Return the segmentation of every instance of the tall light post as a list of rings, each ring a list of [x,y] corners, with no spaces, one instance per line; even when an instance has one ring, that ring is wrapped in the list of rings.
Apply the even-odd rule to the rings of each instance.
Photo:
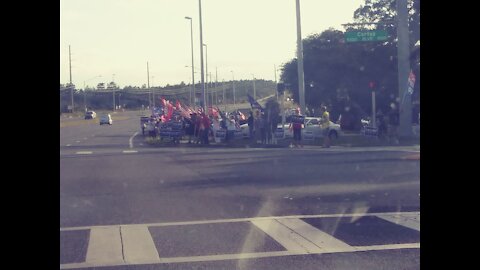
[[[412,112],[411,95],[408,94],[408,80],[410,68],[409,54],[409,36],[408,15],[407,0],[396,0],[397,20],[397,36],[398,42],[397,46],[398,70],[398,85],[399,97],[401,100],[399,115],[399,135],[403,137],[408,137],[412,136]]]
[[[233,93],[233,97],[234,107],[236,106],[236,102],[235,91],[235,85],[234,80],[235,82],[234,77],[234,71],[231,71],[232,75],[232,83]]]
[[[190,20],[191,30],[191,47],[192,65],[192,89],[190,95],[190,104],[188,105],[192,106],[192,95],[195,95],[195,87],[194,70],[194,62],[193,45],[193,21],[191,17],[187,17],[186,15],[185,19]],[[194,107],[195,109],[195,104]]]
[[[71,92],[71,113],[75,112],[74,111],[74,89],[72,81],[71,63],[71,49],[70,51],[71,46],[69,44],[69,67],[70,81],[69,85]]]
[[[201,107],[203,108],[204,112],[207,112],[206,103],[206,99],[205,101],[206,96],[205,89],[204,77],[203,60],[203,42],[202,23],[201,3],[201,0],[199,0],[199,15],[200,35],[200,52],[201,60],[201,76],[202,92]]]
[[[300,5],[299,0],[296,0],[296,10],[297,32],[297,56],[298,62],[297,60],[298,79],[300,106],[302,113],[305,113],[306,108],[305,103],[305,85],[304,80],[303,57],[303,49],[301,33],[301,26],[300,9]]]
[[[206,76],[206,81],[205,86],[206,84],[206,91],[205,89],[206,95],[206,107],[208,107],[208,90],[209,86],[208,84],[209,80],[208,65],[208,49],[207,44],[203,44],[204,48],[205,46],[205,50],[206,58],[205,56]]]
[[[94,79],[101,77],[103,76],[100,75],[98,75],[94,77],[86,80],[84,82],[83,93],[84,91],[84,104],[85,112],[87,111],[86,100],[86,91],[85,93],[86,82],[87,82]]]
[[[148,95],[149,102],[149,106],[150,108],[152,104],[151,101],[151,94],[152,90],[151,92],[149,81],[150,82],[149,68],[148,61],[147,62],[147,88],[149,92]]]

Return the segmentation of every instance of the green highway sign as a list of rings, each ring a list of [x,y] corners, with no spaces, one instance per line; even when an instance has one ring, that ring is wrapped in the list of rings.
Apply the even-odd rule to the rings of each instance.
[[[382,41],[387,40],[388,36],[387,32],[384,30],[367,30],[363,31],[353,31],[345,32],[345,41],[348,42],[359,42],[378,41]]]

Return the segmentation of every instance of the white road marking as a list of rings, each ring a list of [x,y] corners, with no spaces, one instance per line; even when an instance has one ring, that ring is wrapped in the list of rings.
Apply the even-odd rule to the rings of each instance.
[[[133,138],[140,132],[135,132],[131,138],[129,140],[129,147],[132,148],[133,148]]]
[[[90,151],[78,151],[80,152],[76,152],[76,154],[92,154],[92,152]]]
[[[320,252],[321,250],[320,248],[285,226],[280,223],[276,220],[260,220],[256,221],[252,221],[250,222],[256,226],[279,243],[289,251],[293,253],[305,253]]]
[[[310,253],[301,253],[286,251],[260,252],[256,253],[227,254],[203,256],[179,257],[161,258],[161,262],[151,261],[134,264],[137,265],[155,264],[176,263],[198,262],[211,261],[232,260],[241,259],[245,259],[264,258],[296,255],[317,254],[325,254],[342,253],[366,251],[390,250],[397,249],[420,249],[420,243],[409,243],[407,244],[379,245],[373,246],[358,246],[351,250],[322,251]],[[60,264],[60,269],[71,269],[106,266],[119,266],[132,265],[132,264],[117,262],[119,263],[103,264],[81,263]]]
[[[138,153],[138,151],[134,150],[126,150],[122,151],[122,153]]]
[[[280,219],[277,221],[289,228],[306,239],[307,239],[320,248],[321,251],[348,250],[353,250],[353,247],[342,241],[334,237],[299,219]]]
[[[89,243],[86,258],[86,263],[98,265],[113,264],[121,262],[122,263],[124,262],[123,257],[121,236],[120,233],[120,228],[117,226],[112,226],[108,228],[95,228],[91,229]]]
[[[160,261],[159,255],[150,233],[147,226],[124,226],[120,227],[122,234],[125,262],[128,263],[133,264],[145,262],[154,262],[159,263]]]
[[[404,215],[411,215],[415,214],[420,215],[420,212],[396,212],[374,213],[363,213],[340,214],[330,214],[308,215],[302,215],[280,216],[261,217],[245,218],[229,219],[207,220],[190,221],[176,222],[154,223],[140,224],[135,224],[113,225],[114,226],[120,226],[135,225],[153,227],[187,225],[206,224],[219,223],[240,222],[244,222],[262,220],[269,220],[274,219],[278,220],[283,219],[290,219],[294,218],[298,219],[313,218],[324,218],[339,217],[337,218],[348,217],[379,216],[385,216],[401,214]],[[108,225],[104,226],[82,226],[76,227],[60,228],[60,231],[66,231],[83,230],[95,228],[103,228],[112,227]]]
[[[72,145],[70,144],[65,145],[68,147]]]
[[[411,215],[393,214],[391,215],[384,215],[378,216],[378,217],[393,223],[409,228],[419,231],[420,231],[420,214],[418,214],[418,216]]]

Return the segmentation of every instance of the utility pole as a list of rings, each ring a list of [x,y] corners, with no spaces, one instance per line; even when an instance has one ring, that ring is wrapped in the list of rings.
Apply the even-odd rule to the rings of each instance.
[[[74,99],[73,90],[74,92],[72,80],[71,63],[71,55],[70,44],[69,47],[69,71],[70,79],[71,95],[71,113],[75,112],[74,111]]]
[[[407,0],[396,0],[397,16],[397,34],[398,42],[397,46],[398,68],[398,77],[399,97],[402,102],[399,107],[400,111],[400,116],[399,135],[403,137],[408,137],[412,136],[412,114],[411,95],[408,94],[408,78],[410,69],[409,52],[409,38],[408,17]]]
[[[298,79],[300,106],[302,113],[306,113],[305,98],[305,88],[304,80],[303,57],[303,47],[301,33],[301,26],[300,9],[300,5],[299,0],[296,0],[296,8],[297,30],[297,61]]]
[[[149,78],[150,80],[149,71],[149,65],[147,60],[147,88],[149,92],[148,95],[149,93],[148,99],[149,97],[149,107],[153,106],[152,105],[151,98],[151,94],[152,90],[150,89]]]
[[[199,15],[200,35],[200,50],[201,70],[201,76],[202,92],[201,105],[199,105],[203,108],[204,112],[207,112],[206,103],[206,96],[205,89],[204,74],[203,55],[203,41],[202,24],[201,5],[201,0],[199,0]]]
[[[207,44],[203,44],[204,47],[205,45],[205,52],[206,58],[205,56],[206,62],[205,60],[206,72],[205,70],[206,76],[206,94],[206,106],[208,109],[208,89],[210,88],[209,85],[209,80],[208,63],[208,49]]]
[[[222,80],[222,89],[223,95],[222,100],[222,104],[224,104],[225,112],[226,110],[226,102],[225,97],[226,99],[225,94],[225,83],[223,78]]]
[[[216,66],[216,71],[215,76],[216,74],[215,81],[215,104],[218,105],[218,96],[217,85],[218,77],[217,68]]]

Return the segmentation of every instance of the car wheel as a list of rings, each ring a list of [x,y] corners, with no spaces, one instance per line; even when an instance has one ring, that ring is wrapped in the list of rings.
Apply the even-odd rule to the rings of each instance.
[[[337,139],[338,137],[338,135],[336,131],[334,130],[333,130],[329,132],[329,137],[332,141],[332,139]]]

